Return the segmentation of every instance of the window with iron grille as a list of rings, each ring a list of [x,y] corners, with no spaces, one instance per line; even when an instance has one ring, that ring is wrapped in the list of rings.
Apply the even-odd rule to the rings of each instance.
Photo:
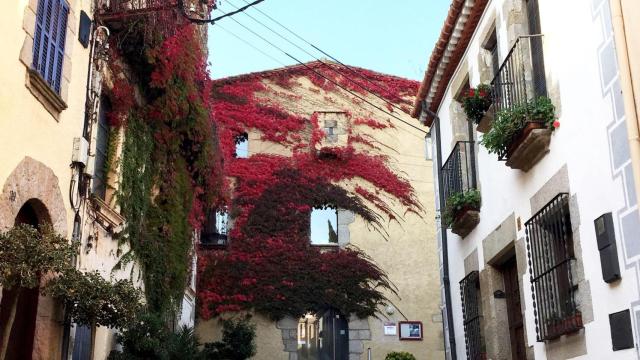
[[[61,81],[63,69],[64,51],[69,7],[65,0],[39,0],[37,10],[33,54],[33,68],[46,82],[56,93],[60,93]]]
[[[537,337],[538,341],[551,340],[583,328],[581,314],[576,305],[575,294],[578,287],[573,284],[572,269],[572,263],[574,259],[573,242],[569,206],[569,193],[560,193],[541,210],[526,222],[527,248],[529,261],[530,280],[532,285]]]
[[[225,247],[228,243],[228,214],[226,210],[215,209],[213,210],[209,210],[201,234],[200,242],[202,245],[214,247]]]
[[[482,316],[480,302],[480,290],[479,275],[478,271],[473,271],[460,281],[460,286],[462,305],[463,320],[467,358],[470,360],[482,359],[484,351],[484,341],[481,329],[481,320]]]

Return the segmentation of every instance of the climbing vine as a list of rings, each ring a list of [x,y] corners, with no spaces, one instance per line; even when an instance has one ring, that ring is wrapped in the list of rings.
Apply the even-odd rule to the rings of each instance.
[[[313,208],[333,207],[353,212],[385,236],[384,219],[399,219],[390,204],[397,201],[406,211],[419,213],[421,209],[409,182],[399,176],[387,166],[387,158],[376,153],[374,139],[357,129],[376,131],[394,127],[388,120],[365,117],[354,118],[348,108],[342,112],[350,125],[345,129],[347,142],[339,146],[328,142],[317,115],[306,116],[279,103],[278,99],[296,102],[305,100],[295,94],[297,89],[311,83],[309,90],[323,96],[327,103],[338,103],[335,98],[343,92],[334,82],[350,90],[364,94],[361,88],[338,73],[329,71],[318,62],[304,67],[296,67],[270,73],[254,74],[213,82],[214,118],[218,129],[225,176],[234,179],[227,202],[234,224],[229,234],[230,242],[227,251],[202,251],[198,268],[198,295],[201,317],[208,318],[230,312],[252,310],[276,319],[289,315],[298,316],[327,307],[334,307],[346,314],[353,313],[361,317],[373,316],[396,290],[385,274],[364,252],[354,247],[346,247],[338,251],[324,252],[309,243],[310,215]],[[399,107],[407,105],[417,88],[417,83],[357,69],[363,75],[372,79],[380,94]],[[290,151],[290,155],[252,154],[247,159],[234,158],[234,137],[243,133],[258,133],[261,141],[277,143]]]
[[[113,108],[110,118],[113,125],[125,127],[125,137],[121,160],[121,180],[117,199],[127,223],[125,240],[130,246],[131,251],[123,255],[122,263],[136,259],[141,266],[147,303],[152,312],[165,313],[175,310],[179,305],[188,282],[193,253],[193,234],[201,225],[206,204],[216,203],[221,185],[221,173],[211,106],[211,83],[206,70],[206,54],[200,32],[195,25],[176,23],[169,33],[166,24],[154,34],[149,34],[149,27],[132,26],[132,30],[145,29],[142,35],[129,32],[115,39],[111,71],[116,78],[111,89]],[[137,43],[145,49],[142,58],[130,52],[136,48],[131,42]],[[130,70],[140,81],[130,81],[135,76],[126,74],[121,64],[127,64]],[[131,100],[135,91],[142,93],[142,100],[137,103]]]

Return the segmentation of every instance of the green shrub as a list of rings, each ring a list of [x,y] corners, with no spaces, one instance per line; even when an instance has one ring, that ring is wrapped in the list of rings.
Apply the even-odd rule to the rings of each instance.
[[[203,355],[205,359],[216,360],[246,360],[256,354],[255,333],[255,326],[250,322],[248,318],[237,320],[222,320],[223,328],[222,341],[213,343],[205,344],[203,351]]]
[[[445,210],[443,214],[443,220],[447,227],[452,225],[460,211],[467,207],[470,207],[474,209],[479,209],[481,205],[481,198],[480,191],[474,189],[464,192],[460,192],[450,195],[447,200]]]
[[[415,356],[410,353],[406,352],[392,352],[388,354],[387,354],[385,358],[385,360],[416,360]]]
[[[486,112],[492,104],[491,87],[486,84],[481,84],[475,89],[473,88],[469,89],[469,93],[465,97],[463,101],[463,108],[468,118],[476,124],[480,122]]]
[[[538,97],[538,98],[502,111],[498,112],[493,122],[491,130],[482,137],[481,144],[487,149],[489,153],[500,153],[505,151],[511,143],[513,139],[526,125],[527,121],[534,121],[543,123],[545,127],[554,130],[555,108],[550,99],[546,97]]]

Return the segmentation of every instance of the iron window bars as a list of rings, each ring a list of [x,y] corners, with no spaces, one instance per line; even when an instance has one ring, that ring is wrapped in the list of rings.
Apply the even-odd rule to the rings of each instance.
[[[573,242],[569,206],[569,193],[560,193],[524,224],[526,228],[528,261],[532,289],[537,338],[538,341],[552,340],[566,334],[577,331],[583,327],[581,313],[576,306],[575,293],[578,287],[574,285],[572,273],[572,263],[574,259]]]
[[[455,145],[450,155],[442,167],[441,175],[443,180],[445,208],[448,197],[456,193],[465,192],[469,190],[476,189],[475,152],[475,141],[458,141]]]
[[[461,293],[463,321],[467,359],[472,360],[478,360],[482,359],[484,346],[481,328],[480,294],[479,271],[473,271],[460,281],[460,289]]]
[[[510,50],[491,83],[494,110],[496,114],[504,110],[512,109],[517,106],[524,105],[535,97],[546,96],[546,83],[542,50],[542,34],[519,36]],[[499,160],[503,161],[507,160],[507,148],[499,154]]]

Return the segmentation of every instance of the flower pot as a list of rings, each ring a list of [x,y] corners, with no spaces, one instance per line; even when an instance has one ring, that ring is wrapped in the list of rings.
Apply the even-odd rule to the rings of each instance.
[[[492,127],[492,123],[494,119],[495,113],[494,103],[493,105],[492,103],[488,110],[484,113],[484,115],[476,127],[476,130],[481,133],[487,133]]]
[[[544,124],[539,122],[528,122],[518,135],[514,139],[508,147],[506,155],[507,159],[506,165],[514,169],[518,169],[526,172],[541,160],[549,151],[549,147],[552,131],[544,126]]]
[[[453,233],[458,235],[463,238],[467,236],[478,224],[480,220],[480,214],[478,209],[471,206],[465,206],[456,214],[454,222],[451,225],[451,229]]]

